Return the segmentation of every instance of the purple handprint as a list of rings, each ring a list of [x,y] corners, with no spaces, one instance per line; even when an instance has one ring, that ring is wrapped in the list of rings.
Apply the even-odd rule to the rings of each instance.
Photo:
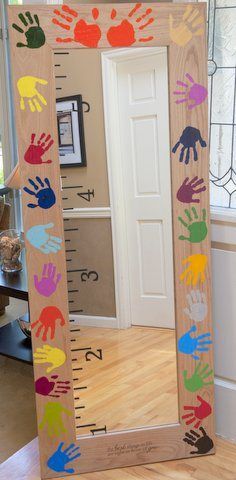
[[[34,275],[34,283],[35,287],[39,294],[40,294],[46,297],[50,297],[56,290],[58,284],[61,279],[61,275],[59,272],[56,276],[56,267],[51,263],[47,263],[49,264],[44,264],[43,269],[42,276],[41,280],[39,280],[38,275]]]
[[[198,175],[191,179],[193,180],[189,180],[189,177],[186,177],[179,189],[177,193],[177,198],[180,202],[185,203],[198,203],[201,201],[198,199],[193,199],[193,195],[196,194],[200,193],[206,190],[206,186],[204,185],[199,188],[195,188],[203,184],[204,182],[203,178],[199,179],[198,180]]]
[[[60,397],[61,394],[66,394],[70,389],[70,381],[61,381],[56,379],[58,379],[58,375],[55,375],[51,376],[52,381],[51,381],[46,377],[42,377],[38,378],[35,382],[35,392],[44,396],[57,397],[55,398]]]
[[[189,80],[190,84],[183,82],[179,80],[176,81],[177,86],[184,87],[184,90],[180,90],[174,91],[174,95],[180,95],[184,96],[184,98],[176,100],[175,104],[176,103],[179,104],[181,103],[188,102],[188,109],[192,109],[199,105],[203,103],[207,96],[207,90],[203,85],[196,83],[190,74],[186,73],[185,75],[188,80]]]

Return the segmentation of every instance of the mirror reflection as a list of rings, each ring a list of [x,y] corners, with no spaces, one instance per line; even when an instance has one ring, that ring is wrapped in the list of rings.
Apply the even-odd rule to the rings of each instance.
[[[173,267],[171,187],[169,134],[167,48],[146,48],[117,50],[58,50],[54,52],[61,169],[68,278],[69,306],[71,315],[72,353],[77,431],[79,435],[174,423],[178,422],[178,407]]]

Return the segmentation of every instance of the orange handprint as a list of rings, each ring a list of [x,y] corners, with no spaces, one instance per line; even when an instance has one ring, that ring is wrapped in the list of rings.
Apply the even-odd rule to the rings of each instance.
[[[56,25],[69,32],[72,30],[73,32],[71,37],[67,37],[63,38],[59,37],[55,39],[59,43],[64,43],[77,42],[86,47],[95,48],[98,46],[99,41],[101,37],[101,31],[99,26],[94,23],[88,24],[85,20],[81,19],[77,20],[75,24],[74,23],[78,17],[78,13],[66,5],[61,6],[61,11],[55,8],[54,13],[57,17],[52,19],[52,22]],[[96,8],[92,8],[92,16],[94,20],[97,20],[100,11]],[[63,21],[59,21],[59,19],[63,19]]]
[[[121,20],[116,26],[111,26],[108,30],[107,35],[107,39],[109,43],[112,47],[127,47],[133,45],[136,41],[143,42],[148,42],[152,40],[154,36],[148,36],[144,37],[136,38],[136,28],[140,33],[153,22],[154,18],[149,16],[152,12],[152,8],[147,8],[144,13],[139,12],[140,8],[142,7],[142,3],[137,3],[133,9],[128,13],[129,20],[125,19]],[[114,8],[111,13],[111,20],[116,20],[117,12]],[[138,16],[135,19],[134,15],[138,12]]]
[[[57,307],[53,306],[44,307],[39,317],[39,319],[32,323],[31,324],[31,328],[34,329],[37,325],[36,336],[38,339],[40,335],[42,332],[42,340],[47,342],[47,338],[50,331],[50,336],[51,340],[53,340],[55,336],[56,324],[56,320],[60,321],[60,326],[64,326],[65,324],[65,320],[61,312]]]

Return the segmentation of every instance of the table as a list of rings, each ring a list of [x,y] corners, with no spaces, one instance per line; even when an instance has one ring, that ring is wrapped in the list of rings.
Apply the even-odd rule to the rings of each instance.
[[[16,319],[14,321],[0,328],[0,355],[1,355],[27,363],[32,364],[32,354],[31,339],[27,338],[21,330]],[[11,274],[0,271],[0,294],[15,298],[22,300],[28,301],[28,292],[27,277],[24,254],[22,256],[23,270],[15,274]],[[19,318],[26,321],[29,321],[29,315],[27,314]]]

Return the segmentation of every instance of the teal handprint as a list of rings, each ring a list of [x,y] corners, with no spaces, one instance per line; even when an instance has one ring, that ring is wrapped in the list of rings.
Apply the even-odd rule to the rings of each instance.
[[[187,374],[188,374],[187,370],[183,370],[184,384],[186,389],[191,392],[195,392],[202,388],[202,387],[214,384],[214,382],[212,379],[213,373],[213,369],[210,368],[208,363],[203,366],[201,362],[199,362],[194,371],[194,372],[191,377],[187,378]],[[210,381],[204,381],[208,379]]]
[[[49,436],[58,436],[67,431],[66,430],[63,423],[62,416],[63,413],[68,416],[72,416],[72,412],[65,408],[58,402],[47,402],[45,405],[43,419],[39,425],[39,429],[47,428],[47,432]]]
[[[206,211],[204,208],[202,211],[202,220],[199,220],[199,217],[195,208],[196,207],[192,207],[192,211],[193,219],[189,210],[185,209],[185,214],[188,220],[188,223],[182,219],[179,215],[178,220],[188,229],[189,233],[189,237],[186,237],[182,235],[178,236],[180,240],[187,240],[192,243],[199,243],[203,241],[206,237],[208,232],[206,224]]]
[[[26,236],[27,240],[36,248],[40,250],[42,253],[46,254],[53,253],[57,253],[61,248],[62,239],[47,233],[46,229],[47,230],[54,227],[54,223],[50,223],[45,225],[36,225],[32,227],[27,231]]]

